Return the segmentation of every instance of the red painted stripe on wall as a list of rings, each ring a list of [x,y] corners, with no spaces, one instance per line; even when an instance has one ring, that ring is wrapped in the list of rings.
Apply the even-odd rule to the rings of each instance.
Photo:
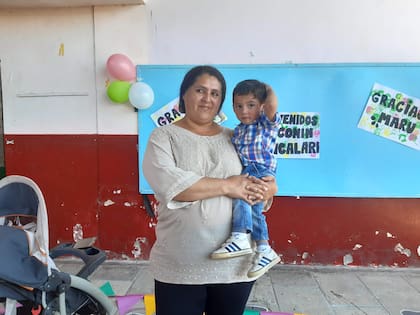
[[[148,216],[144,208],[142,196],[138,192],[138,178],[137,135],[5,135],[5,162],[7,175],[18,174],[30,177],[37,182],[45,196],[49,215],[51,247],[58,242],[71,241],[73,226],[81,223],[85,237],[98,236],[97,246],[107,250],[110,258],[147,259],[154,240],[154,220]],[[308,198],[276,197],[267,217],[272,245],[282,255],[283,263],[337,265],[347,264],[366,266],[373,265],[396,266],[420,266],[420,260],[416,250],[420,244],[420,199],[356,198]]]

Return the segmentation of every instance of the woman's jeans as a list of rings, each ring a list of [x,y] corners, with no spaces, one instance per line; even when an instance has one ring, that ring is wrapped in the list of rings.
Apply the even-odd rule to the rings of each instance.
[[[258,241],[259,240],[268,240],[269,238],[265,215],[263,214],[264,202],[260,202],[252,206],[242,199],[233,199],[233,213],[232,232],[250,232],[252,240]],[[242,174],[247,174],[259,178],[266,176],[271,176],[275,177],[275,174],[261,164],[253,163],[243,168]]]

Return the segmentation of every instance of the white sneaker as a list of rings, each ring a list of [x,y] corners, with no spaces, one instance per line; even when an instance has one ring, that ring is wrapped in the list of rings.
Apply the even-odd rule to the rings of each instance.
[[[253,253],[248,238],[236,238],[232,236],[228,238],[222,246],[211,254],[211,259],[222,259],[236,257]]]
[[[251,277],[256,277],[261,275],[267,271],[275,265],[280,262],[280,258],[271,247],[270,249],[264,252],[257,252],[252,268],[248,271],[248,277],[253,278]]]

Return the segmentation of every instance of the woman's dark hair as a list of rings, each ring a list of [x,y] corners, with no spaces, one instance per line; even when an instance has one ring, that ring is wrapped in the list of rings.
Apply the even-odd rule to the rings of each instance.
[[[206,65],[201,65],[193,68],[188,71],[184,77],[180,87],[179,100],[179,110],[181,113],[185,113],[185,104],[183,98],[183,96],[188,89],[194,84],[198,77],[204,74],[207,74],[216,78],[220,82],[221,86],[221,102],[219,107],[218,112],[219,113],[222,107],[223,103],[225,99],[226,91],[226,83],[224,77],[220,71],[214,67]]]

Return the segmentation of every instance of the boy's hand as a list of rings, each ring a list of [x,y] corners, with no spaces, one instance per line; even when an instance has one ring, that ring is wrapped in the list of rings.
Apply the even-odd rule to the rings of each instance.
[[[272,121],[274,120],[275,114],[277,112],[278,102],[276,95],[271,86],[266,84],[267,95],[266,99],[264,103],[264,112],[267,117]]]

